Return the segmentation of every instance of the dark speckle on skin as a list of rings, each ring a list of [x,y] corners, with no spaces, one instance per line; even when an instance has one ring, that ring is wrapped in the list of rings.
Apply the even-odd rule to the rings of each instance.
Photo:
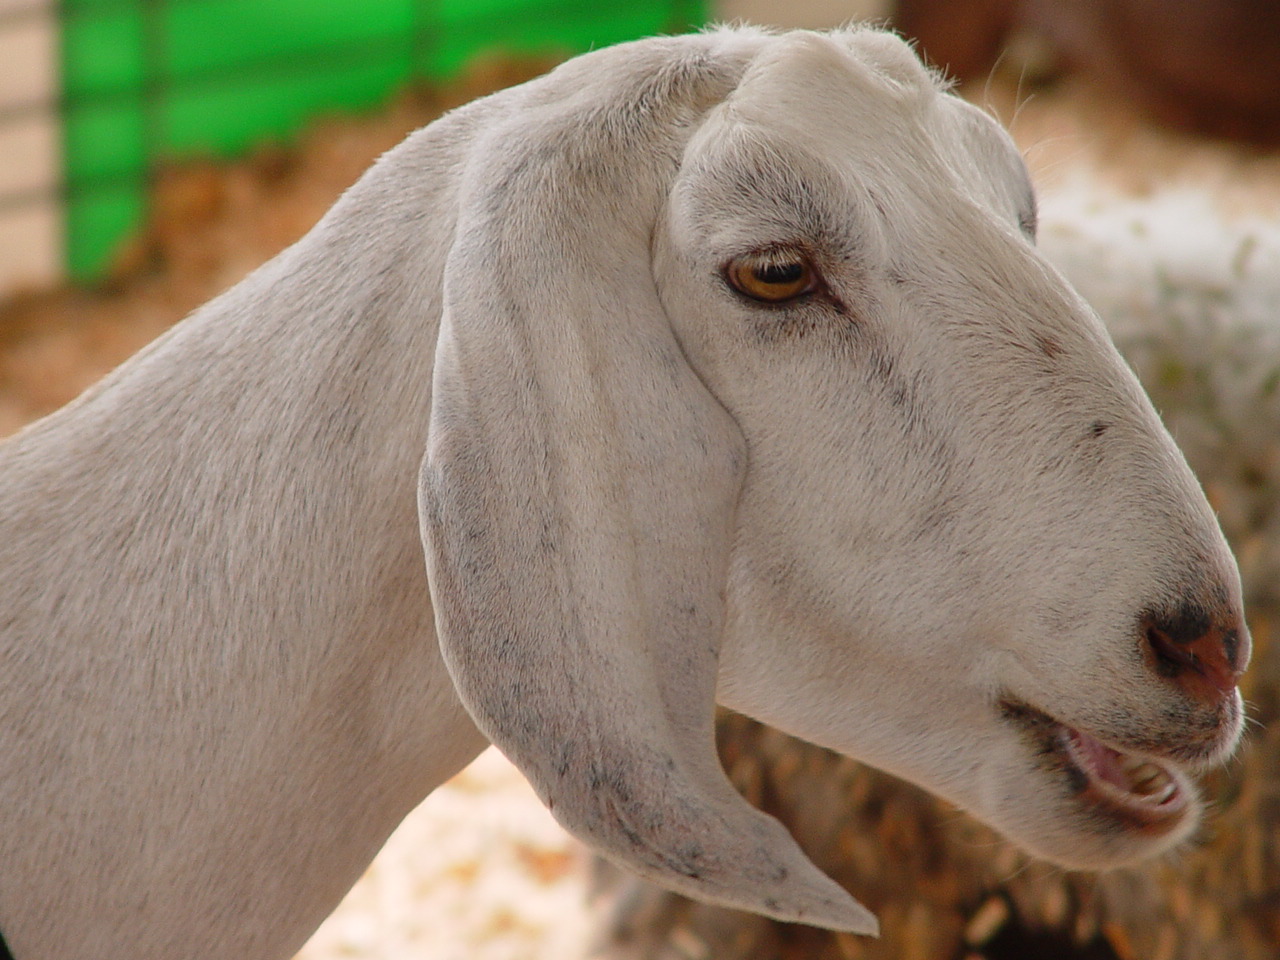
[[[910,391],[904,379],[899,375],[892,356],[880,348],[871,348],[867,356],[870,369],[875,378],[884,385],[890,401],[895,407],[904,408],[910,404]]]
[[[1110,424],[1103,421],[1099,420],[1094,422],[1090,425],[1089,432],[1093,438],[1099,438],[1110,428]]]
[[[620,820],[616,822],[616,828],[636,850],[643,850],[646,846],[644,838],[635,830],[626,823]]]
[[[868,189],[867,193],[882,221],[891,222],[894,218],[890,210],[890,206],[881,196],[878,191]]]
[[[1035,335],[1036,344],[1040,351],[1046,358],[1055,359],[1062,354],[1063,349],[1059,341],[1052,337],[1042,334]]]
[[[946,527],[953,522],[958,512],[956,505],[951,498],[944,498],[933,504],[925,515],[921,525],[922,532],[928,536],[935,536]]]
[[[566,740],[560,744],[559,760],[555,767],[556,776],[563,781],[575,767],[577,763],[577,746],[575,742]]]
[[[558,544],[556,534],[555,525],[549,516],[544,516],[541,525],[539,541],[539,550],[545,554],[554,554],[558,552]]]

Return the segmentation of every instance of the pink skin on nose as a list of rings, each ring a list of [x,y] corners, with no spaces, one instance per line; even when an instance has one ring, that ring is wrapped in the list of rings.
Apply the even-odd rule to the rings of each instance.
[[[1144,636],[1153,658],[1152,668],[1162,676],[1173,681],[1195,700],[1212,705],[1232,695],[1247,663],[1250,643],[1247,631],[1233,617],[1227,625],[1214,624],[1202,611],[1192,608],[1175,617],[1149,616],[1143,620]]]

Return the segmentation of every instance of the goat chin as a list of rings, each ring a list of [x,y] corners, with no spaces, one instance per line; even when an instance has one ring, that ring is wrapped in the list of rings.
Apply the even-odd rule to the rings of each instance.
[[[777,35],[747,27],[624,44],[572,60],[543,78],[456,110],[385,155],[304,239],[186,320],[82,397],[0,448],[0,689],[1,929],[19,957],[288,957],[339,900],[402,816],[491,740],[518,765],[566,828],[634,870],[687,894],[785,919],[871,934],[876,919],[811,864],[785,831],[734,793],[713,754],[715,701],[925,784],[1047,855],[1102,864],[1158,852],[1189,831],[1198,810],[1184,765],[1226,755],[1240,731],[1236,680],[1249,655],[1236,570],[1200,488],[1096,318],[1035,251],[1033,190],[1016,149],[988,117],[952,96],[898,38],[869,29]],[[1166,803],[1122,778],[1134,757],[1159,765],[1182,799],[1163,834],[1114,813]]]

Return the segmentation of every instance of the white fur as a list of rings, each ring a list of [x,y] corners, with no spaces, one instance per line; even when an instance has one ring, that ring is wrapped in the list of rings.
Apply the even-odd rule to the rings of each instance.
[[[1096,319],[1028,242],[1032,193],[1016,151],[989,119],[944,92],[898,39],[871,31],[775,36],[745,28],[611,47],[446,116],[386,155],[303,240],[182,323],[73,404],[8,441],[0,455],[0,927],[20,960],[290,956],[338,901],[404,814],[492,739],[510,755],[569,829],[646,875],[693,895],[782,917],[870,933],[875,919],[810,864],[779,824],[748,807],[730,788],[713,753],[714,700],[917,781],[1057,861],[1102,866],[1150,854],[1178,839],[1136,837],[1091,820],[997,708],[1009,696],[1113,742],[1183,745],[1190,717],[1209,731],[1197,759],[1224,755],[1239,733],[1239,711],[1206,720],[1144,664],[1133,635],[1136,615],[1195,589],[1239,610],[1235,568],[1196,482]],[[777,243],[804,247],[824,271],[830,294],[771,309],[736,296],[719,275],[729,258]]]

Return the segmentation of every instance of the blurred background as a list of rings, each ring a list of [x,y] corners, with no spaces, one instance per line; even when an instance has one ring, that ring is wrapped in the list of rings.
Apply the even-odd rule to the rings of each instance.
[[[542,72],[565,56],[607,43],[724,20],[816,28],[871,17],[916,38],[924,56],[958,80],[958,90],[1002,119],[1022,146],[1042,199],[1040,247],[1101,313],[1199,474],[1241,561],[1257,650],[1245,687],[1253,723],[1239,759],[1205,781],[1212,813],[1194,844],[1163,862],[1095,878],[1033,863],[961,813],[900,782],[733,716],[721,719],[721,757],[741,791],[786,822],[814,858],[882,917],[881,940],[842,937],[688,903],[597,864],[562,833],[502,757],[491,751],[412,814],[343,905],[299,956],[305,960],[346,958],[492,960],[813,958],[902,960],[1276,960],[1280,950],[1280,650],[1271,640],[1280,607],[1280,6],[1272,0],[635,0],[612,4],[557,0],[0,0],[0,437],[64,403],[190,310],[299,237],[377,155],[451,106]]]

